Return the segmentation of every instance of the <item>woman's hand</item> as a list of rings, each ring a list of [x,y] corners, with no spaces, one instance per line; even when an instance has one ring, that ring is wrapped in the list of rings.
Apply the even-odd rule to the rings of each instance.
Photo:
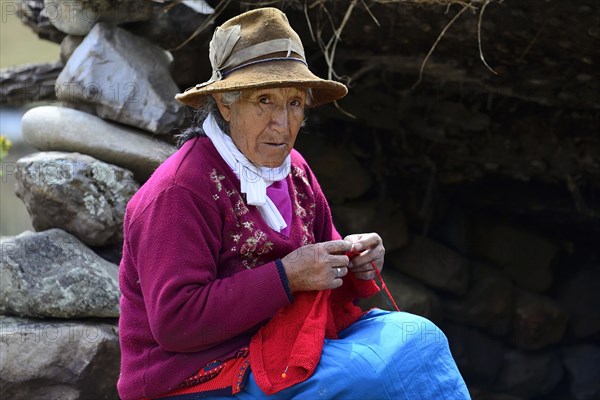
[[[348,268],[354,273],[357,278],[365,280],[373,279],[376,275],[371,262],[373,262],[377,269],[381,271],[383,267],[385,251],[381,237],[376,233],[367,233],[363,234],[354,234],[346,236],[344,240],[352,243],[352,251],[360,253],[349,261]]]
[[[292,292],[318,290],[333,289],[342,285],[342,277],[348,273],[348,268],[349,258],[344,254],[351,250],[351,243],[344,240],[336,240],[326,242],[308,245],[302,247],[292,252],[283,258],[282,261],[288,280],[289,287]]]

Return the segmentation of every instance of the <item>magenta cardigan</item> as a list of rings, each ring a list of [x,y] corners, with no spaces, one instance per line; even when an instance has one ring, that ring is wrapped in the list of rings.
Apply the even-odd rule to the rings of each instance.
[[[208,362],[232,356],[240,347],[248,346],[251,338],[262,325],[293,300],[279,259],[303,245],[340,238],[332,223],[328,204],[311,170],[298,152],[291,151],[292,165],[287,184],[292,204],[292,218],[288,236],[274,231],[267,226],[254,206],[247,206],[239,190],[239,180],[222,159],[208,138],[200,137],[191,140],[161,165],[129,202],[125,218],[123,256],[120,267],[121,309],[119,328],[122,357],[118,391],[123,400],[157,396],[175,388]]]

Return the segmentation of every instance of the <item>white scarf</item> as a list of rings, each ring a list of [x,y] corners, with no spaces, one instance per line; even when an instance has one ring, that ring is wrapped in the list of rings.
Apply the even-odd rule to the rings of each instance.
[[[212,114],[208,115],[203,124],[203,129],[205,133],[210,139],[220,155],[240,180],[241,184],[241,192],[246,194],[246,199],[248,204],[256,206],[259,212],[269,227],[278,232],[288,226],[278,209],[272,201],[267,195],[266,191],[268,186],[275,182],[286,178],[290,172],[291,162],[289,154],[280,167],[274,168],[258,167],[251,163],[236,146],[230,136],[226,134],[221,130]]]

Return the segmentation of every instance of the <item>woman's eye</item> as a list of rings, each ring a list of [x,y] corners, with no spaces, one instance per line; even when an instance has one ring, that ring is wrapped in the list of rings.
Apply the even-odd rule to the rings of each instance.
[[[270,102],[268,98],[269,97],[260,97],[258,101],[259,101],[259,103],[265,104],[269,104]]]
[[[292,100],[290,103],[291,106],[296,107],[300,107],[302,104],[300,100]]]

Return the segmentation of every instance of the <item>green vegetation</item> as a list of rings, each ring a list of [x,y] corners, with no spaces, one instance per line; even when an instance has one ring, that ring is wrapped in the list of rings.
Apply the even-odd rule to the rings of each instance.
[[[10,140],[7,139],[4,135],[0,135],[0,163],[2,162],[7,155],[11,144]],[[0,171],[0,176],[2,175],[2,171]]]

